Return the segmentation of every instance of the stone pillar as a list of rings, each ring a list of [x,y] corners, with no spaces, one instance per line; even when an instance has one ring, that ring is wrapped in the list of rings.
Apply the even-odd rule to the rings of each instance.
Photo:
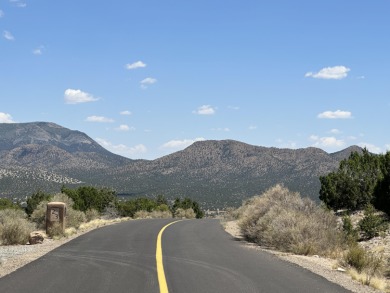
[[[65,229],[66,205],[66,204],[62,202],[50,202],[47,204],[46,219],[46,233],[48,233],[49,229],[54,226],[54,225],[59,224],[62,229],[63,233]]]

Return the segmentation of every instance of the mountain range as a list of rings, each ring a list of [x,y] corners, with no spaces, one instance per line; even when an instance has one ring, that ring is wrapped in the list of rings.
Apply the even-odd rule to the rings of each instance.
[[[361,151],[361,147],[353,146],[336,153],[328,153],[320,149],[312,147],[301,149],[284,149],[256,146],[233,140],[212,140],[195,142],[185,149],[154,160],[132,160],[109,152],[84,133],[68,129],[53,123],[43,122],[0,124],[0,196],[24,198],[39,190],[47,192],[59,192],[61,186],[76,187],[83,185],[92,185],[98,187],[107,187],[115,190],[119,196],[129,197],[136,196],[155,196],[162,194],[169,199],[188,196],[198,201],[202,206],[213,209],[240,205],[243,200],[257,194],[278,183],[282,183],[291,190],[318,201],[320,185],[319,176],[324,175],[336,169],[342,159],[347,158],[352,151]]]

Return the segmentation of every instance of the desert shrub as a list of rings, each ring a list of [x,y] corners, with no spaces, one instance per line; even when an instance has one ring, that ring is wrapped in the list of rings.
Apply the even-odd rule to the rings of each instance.
[[[330,254],[338,250],[341,245],[341,233],[337,228],[336,217],[330,212],[318,206],[309,199],[304,199],[300,197],[299,193],[294,193],[280,185],[276,185],[268,190],[261,196],[257,196],[247,201],[239,210],[241,217],[239,221],[239,225],[244,236],[249,240],[257,243],[263,246],[275,248],[283,251],[306,255],[311,254]]]
[[[345,255],[344,260],[346,264],[354,269],[360,274],[364,275],[364,279],[361,280],[364,285],[370,285],[373,277],[382,277],[385,267],[385,262],[382,254],[378,254],[371,252],[367,251],[363,248],[357,244],[351,246]]]
[[[99,213],[96,209],[90,209],[85,212],[86,218],[88,222],[96,219],[99,218],[100,214]]]
[[[134,215],[134,219],[157,219],[168,218],[172,218],[172,213],[169,211],[159,211],[157,210],[150,212],[143,210],[139,211],[137,211]]]
[[[192,208],[185,209],[179,208],[177,209],[176,210],[174,216],[176,218],[181,218],[192,219],[196,218],[196,214]]]
[[[119,217],[120,215],[118,210],[115,204],[113,203],[109,203],[104,209],[102,213],[102,218],[109,220],[110,219],[114,219]]]
[[[185,210],[192,209],[195,214],[195,217],[199,219],[204,217],[204,212],[201,208],[198,202],[194,201],[189,198],[184,198],[182,201],[180,198],[176,198],[172,207],[172,211],[173,215],[176,215],[177,210],[180,209]]]
[[[168,208],[168,210],[160,211],[159,210],[153,211],[150,213],[150,216],[153,218],[157,218],[161,219],[172,218],[172,214],[169,210]]]
[[[30,223],[26,218],[25,212],[21,210],[10,209],[0,210],[0,241],[2,245],[27,244],[30,233],[35,229],[34,224]]]
[[[227,207],[223,216],[223,218],[225,221],[229,221],[238,220],[240,217],[240,210],[232,207]]]
[[[73,200],[65,194],[60,193],[53,196],[50,200],[50,202],[63,202],[67,205],[66,214],[66,227],[72,227],[79,228],[80,224],[86,222],[86,216],[83,212],[72,209],[73,204]],[[36,224],[38,229],[46,229],[46,214],[48,201],[41,201],[31,215],[30,220]]]
[[[7,198],[0,198],[0,210],[9,209],[21,209],[21,207],[17,204],[13,203],[13,201]]]
[[[150,214],[149,212],[144,210],[142,210],[135,212],[135,213],[133,217],[135,219],[146,219],[151,218]]]
[[[50,226],[47,231],[47,235],[52,238],[59,237],[61,237],[65,235],[64,230],[61,224],[57,222],[54,223]]]
[[[37,205],[35,209],[32,213],[30,217],[30,220],[36,225],[38,229],[45,229],[46,225],[45,218],[46,220],[47,201],[42,201]]]
[[[86,222],[86,218],[85,213],[81,211],[75,210],[72,208],[68,208],[67,210],[66,223],[66,227],[71,228],[69,227],[73,227],[77,229],[82,223]]]
[[[349,244],[351,244],[355,243],[358,239],[358,230],[354,228],[351,219],[349,215],[345,215],[342,219],[342,225],[346,242]]]
[[[365,208],[364,218],[359,221],[358,225],[364,239],[370,239],[377,236],[382,232],[386,231],[388,226],[388,225],[385,221],[382,215],[377,214],[373,206],[372,205],[368,205],[366,209]]]
[[[66,204],[67,208],[73,208],[74,204],[74,202],[72,198],[71,198],[67,195],[63,193],[58,193],[54,195],[49,202],[62,202]]]
[[[357,244],[356,245],[352,245],[347,252],[343,260],[347,263],[346,264],[354,268],[355,268],[360,274],[363,270],[367,265],[367,254],[364,248],[363,248]]]

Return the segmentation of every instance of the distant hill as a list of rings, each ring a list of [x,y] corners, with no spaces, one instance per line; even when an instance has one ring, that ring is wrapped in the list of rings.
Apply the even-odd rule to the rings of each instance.
[[[354,146],[331,155],[320,149],[311,147],[297,150],[260,147],[231,140],[196,142],[184,150],[153,160],[131,160],[111,153],[103,148],[84,133],[67,129],[52,123],[39,122],[37,123],[9,124],[0,124],[0,194],[19,197],[30,195],[39,188],[51,192],[58,192],[62,184],[72,187],[84,184],[114,188],[120,194],[130,196],[154,196],[162,194],[171,199],[178,196],[189,196],[199,201],[203,206],[211,208],[240,205],[243,199],[253,196],[278,183],[283,183],[286,187],[317,200],[320,186],[319,177],[338,168],[339,161],[349,156],[352,151],[361,151],[361,148]]]

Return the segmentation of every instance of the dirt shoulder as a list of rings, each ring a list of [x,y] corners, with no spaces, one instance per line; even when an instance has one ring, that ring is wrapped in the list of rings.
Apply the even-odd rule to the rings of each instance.
[[[247,242],[242,236],[236,221],[223,222],[224,229],[236,239],[241,239],[243,245],[248,248],[266,252],[275,255],[281,259],[298,265],[315,273],[334,283],[338,284],[343,287],[353,292],[360,293],[377,293],[381,291],[375,289],[367,286],[365,286],[358,282],[353,280],[348,274],[340,270],[337,264],[337,261],[330,259],[317,256],[305,256],[290,254],[263,248],[252,243]]]

